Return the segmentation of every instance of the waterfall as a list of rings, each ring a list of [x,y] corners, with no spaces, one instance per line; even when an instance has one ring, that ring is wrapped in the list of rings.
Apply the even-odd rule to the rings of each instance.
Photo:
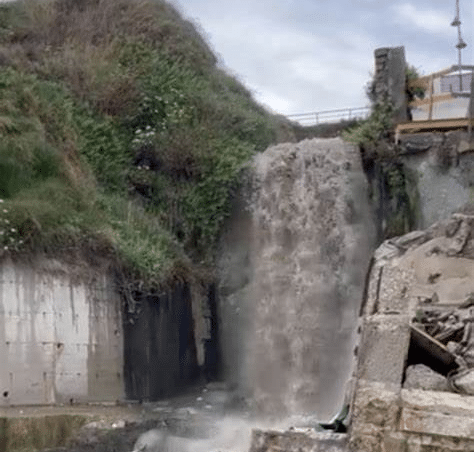
[[[373,243],[374,229],[369,208],[366,181],[362,169],[358,150],[340,139],[313,139],[294,144],[283,144],[272,147],[255,157],[249,191],[237,200],[234,211],[223,236],[220,262],[220,298],[224,363],[227,377],[249,395],[261,412],[276,416],[299,414],[328,419],[342,406],[346,384],[351,375],[358,310],[361,299],[366,269]]]

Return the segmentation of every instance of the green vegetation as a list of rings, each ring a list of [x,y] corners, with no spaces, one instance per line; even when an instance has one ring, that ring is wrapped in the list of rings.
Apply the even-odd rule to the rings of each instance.
[[[303,126],[297,123],[293,123],[293,131],[297,142],[305,139],[320,138],[333,138],[342,135],[346,131],[355,128],[361,120],[357,119],[349,120],[341,120],[337,122],[325,123],[309,126]]]
[[[67,444],[68,438],[77,433],[83,425],[90,421],[91,417],[80,415],[74,415],[62,414],[60,415],[20,417],[4,417],[0,418],[0,432],[2,451],[17,452],[28,452],[60,447],[62,448]]]
[[[419,194],[417,188],[416,178],[413,172],[400,161],[393,161],[391,162],[385,162],[380,165],[380,173],[379,177],[383,185],[383,194],[384,198],[383,203],[385,205],[384,214],[386,225],[384,232],[384,238],[389,238],[403,235],[413,230],[419,218]]]
[[[370,115],[367,119],[360,122],[353,127],[343,132],[343,138],[352,143],[357,145],[365,150],[369,149],[372,150],[377,146],[380,154],[381,149],[386,148],[378,146],[382,140],[387,139],[393,131],[393,117],[394,109],[392,104],[388,101],[379,101],[372,104],[372,111]]]
[[[417,190],[416,176],[403,162],[399,154],[399,148],[394,139],[394,119],[395,110],[393,104],[387,99],[376,99],[375,80],[373,79],[367,84],[366,93],[372,104],[370,117],[343,132],[343,138],[360,147],[364,167],[369,179],[371,201],[376,208],[379,225],[379,240],[402,235],[414,229],[418,220],[419,210],[419,194]],[[420,88],[407,88],[407,99],[412,100],[416,97],[424,97],[424,90]],[[417,70],[412,66],[408,66],[406,70],[406,82],[416,80],[419,76]]]
[[[417,98],[420,99],[424,99],[425,95],[425,88],[421,87],[411,87],[409,83],[421,78],[417,68],[413,66],[408,65],[406,69],[406,73],[407,93],[408,101],[411,101]]]
[[[216,58],[192,24],[183,20],[174,8],[161,0],[21,0],[0,5],[0,239],[3,253],[43,252],[70,256],[88,250],[109,256],[128,277],[154,287],[174,278],[190,277],[193,272],[211,268],[220,227],[230,208],[230,201],[242,171],[251,156],[276,141],[282,122],[253,101],[251,94],[237,80],[218,68]]]

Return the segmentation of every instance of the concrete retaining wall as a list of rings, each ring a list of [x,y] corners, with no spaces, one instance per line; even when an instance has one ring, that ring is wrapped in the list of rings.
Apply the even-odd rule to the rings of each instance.
[[[199,363],[197,349],[203,338],[197,341],[192,309],[192,299],[189,286],[184,283],[165,293],[154,296],[146,296],[139,298],[135,313],[127,313],[124,325],[125,347],[125,381],[127,398],[145,401],[154,401],[160,398],[171,395],[196,380],[200,376],[199,367],[203,367],[205,363],[205,358]]]
[[[424,229],[436,222],[449,217],[453,212],[474,201],[474,142],[465,131],[452,131],[445,133],[424,133],[404,135],[400,137],[400,145],[402,152],[402,160],[404,164],[412,173],[416,181],[416,186],[419,196],[419,216],[416,223],[416,229]]]
[[[52,262],[38,261],[27,265],[5,260],[0,266],[0,405],[21,404],[49,404],[74,401],[97,401],[116,400],[123,397],[123,341],[120,297],[112,284],[111,278],[105,273],[98,273],[92,281],[70,276],[62,264]]]

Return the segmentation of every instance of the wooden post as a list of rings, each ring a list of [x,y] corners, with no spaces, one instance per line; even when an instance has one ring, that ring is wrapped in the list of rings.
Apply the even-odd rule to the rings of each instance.
[[[470,100],[468,110],[468,132],[470,144],[472,141],[472,123],[474,112],[474,69],[472,69],[471,72],[470,96]]]
[[[434,79],[433,75],[431,75],[429,81],[429,92],[430,100],[429,109],[428,120],[432,120],[433,103],[434,85]]]

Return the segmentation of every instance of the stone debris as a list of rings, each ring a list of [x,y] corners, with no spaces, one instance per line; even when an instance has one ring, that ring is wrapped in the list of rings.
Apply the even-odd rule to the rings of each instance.
[[[463,369],[454,374],[450,376],[449,383],[450,381],[450,387],[457,392],[470,395],[474,394],[474,368],[469,368],[467,369]]]
[[[449,374],[450,385],[453,390],[469,394],[474,394],[474,381],[466,381],[470,374],[469,369],[474,369],[474,308],[472,307],[473,295],[470,293],[465,302],[458,308],[449,310],[446,312],[439,310],[425,310],[420,318],[415,318],[415,323],[436,340],[445,345],[448,351],[454,355],[458,370]]]
[[[457,213],[427,229],[385,241],[375,252],[361,311],[360,333],[357,368],[355,372],[356,385],[351,403],[351,416],[349,448],[352,452],[470,452],[474,450],[474,217],[471,213]]]
[[[347,452],[347,445],[348,441],[347,434],[337,433],[314,432],[309,433],[306,431],[288,431],[284,432],[274,431],[262,431],[256,429],[252,431],[252,438],[250,452],[268,452],[272,451],[299,452]]]
[[[431,369],[431,368],[423,364],[409,365],[406,371],[406,377],[403,386],[404,389],[418,389],[438,391],[450,391],[450,389],[447,378]]]
[[[161,430],[157,429],[152,429],[142,434],[137,440],[133,448],[133,452],[163,452],[165,449],[167,441],[167,436],[165,432]]]

